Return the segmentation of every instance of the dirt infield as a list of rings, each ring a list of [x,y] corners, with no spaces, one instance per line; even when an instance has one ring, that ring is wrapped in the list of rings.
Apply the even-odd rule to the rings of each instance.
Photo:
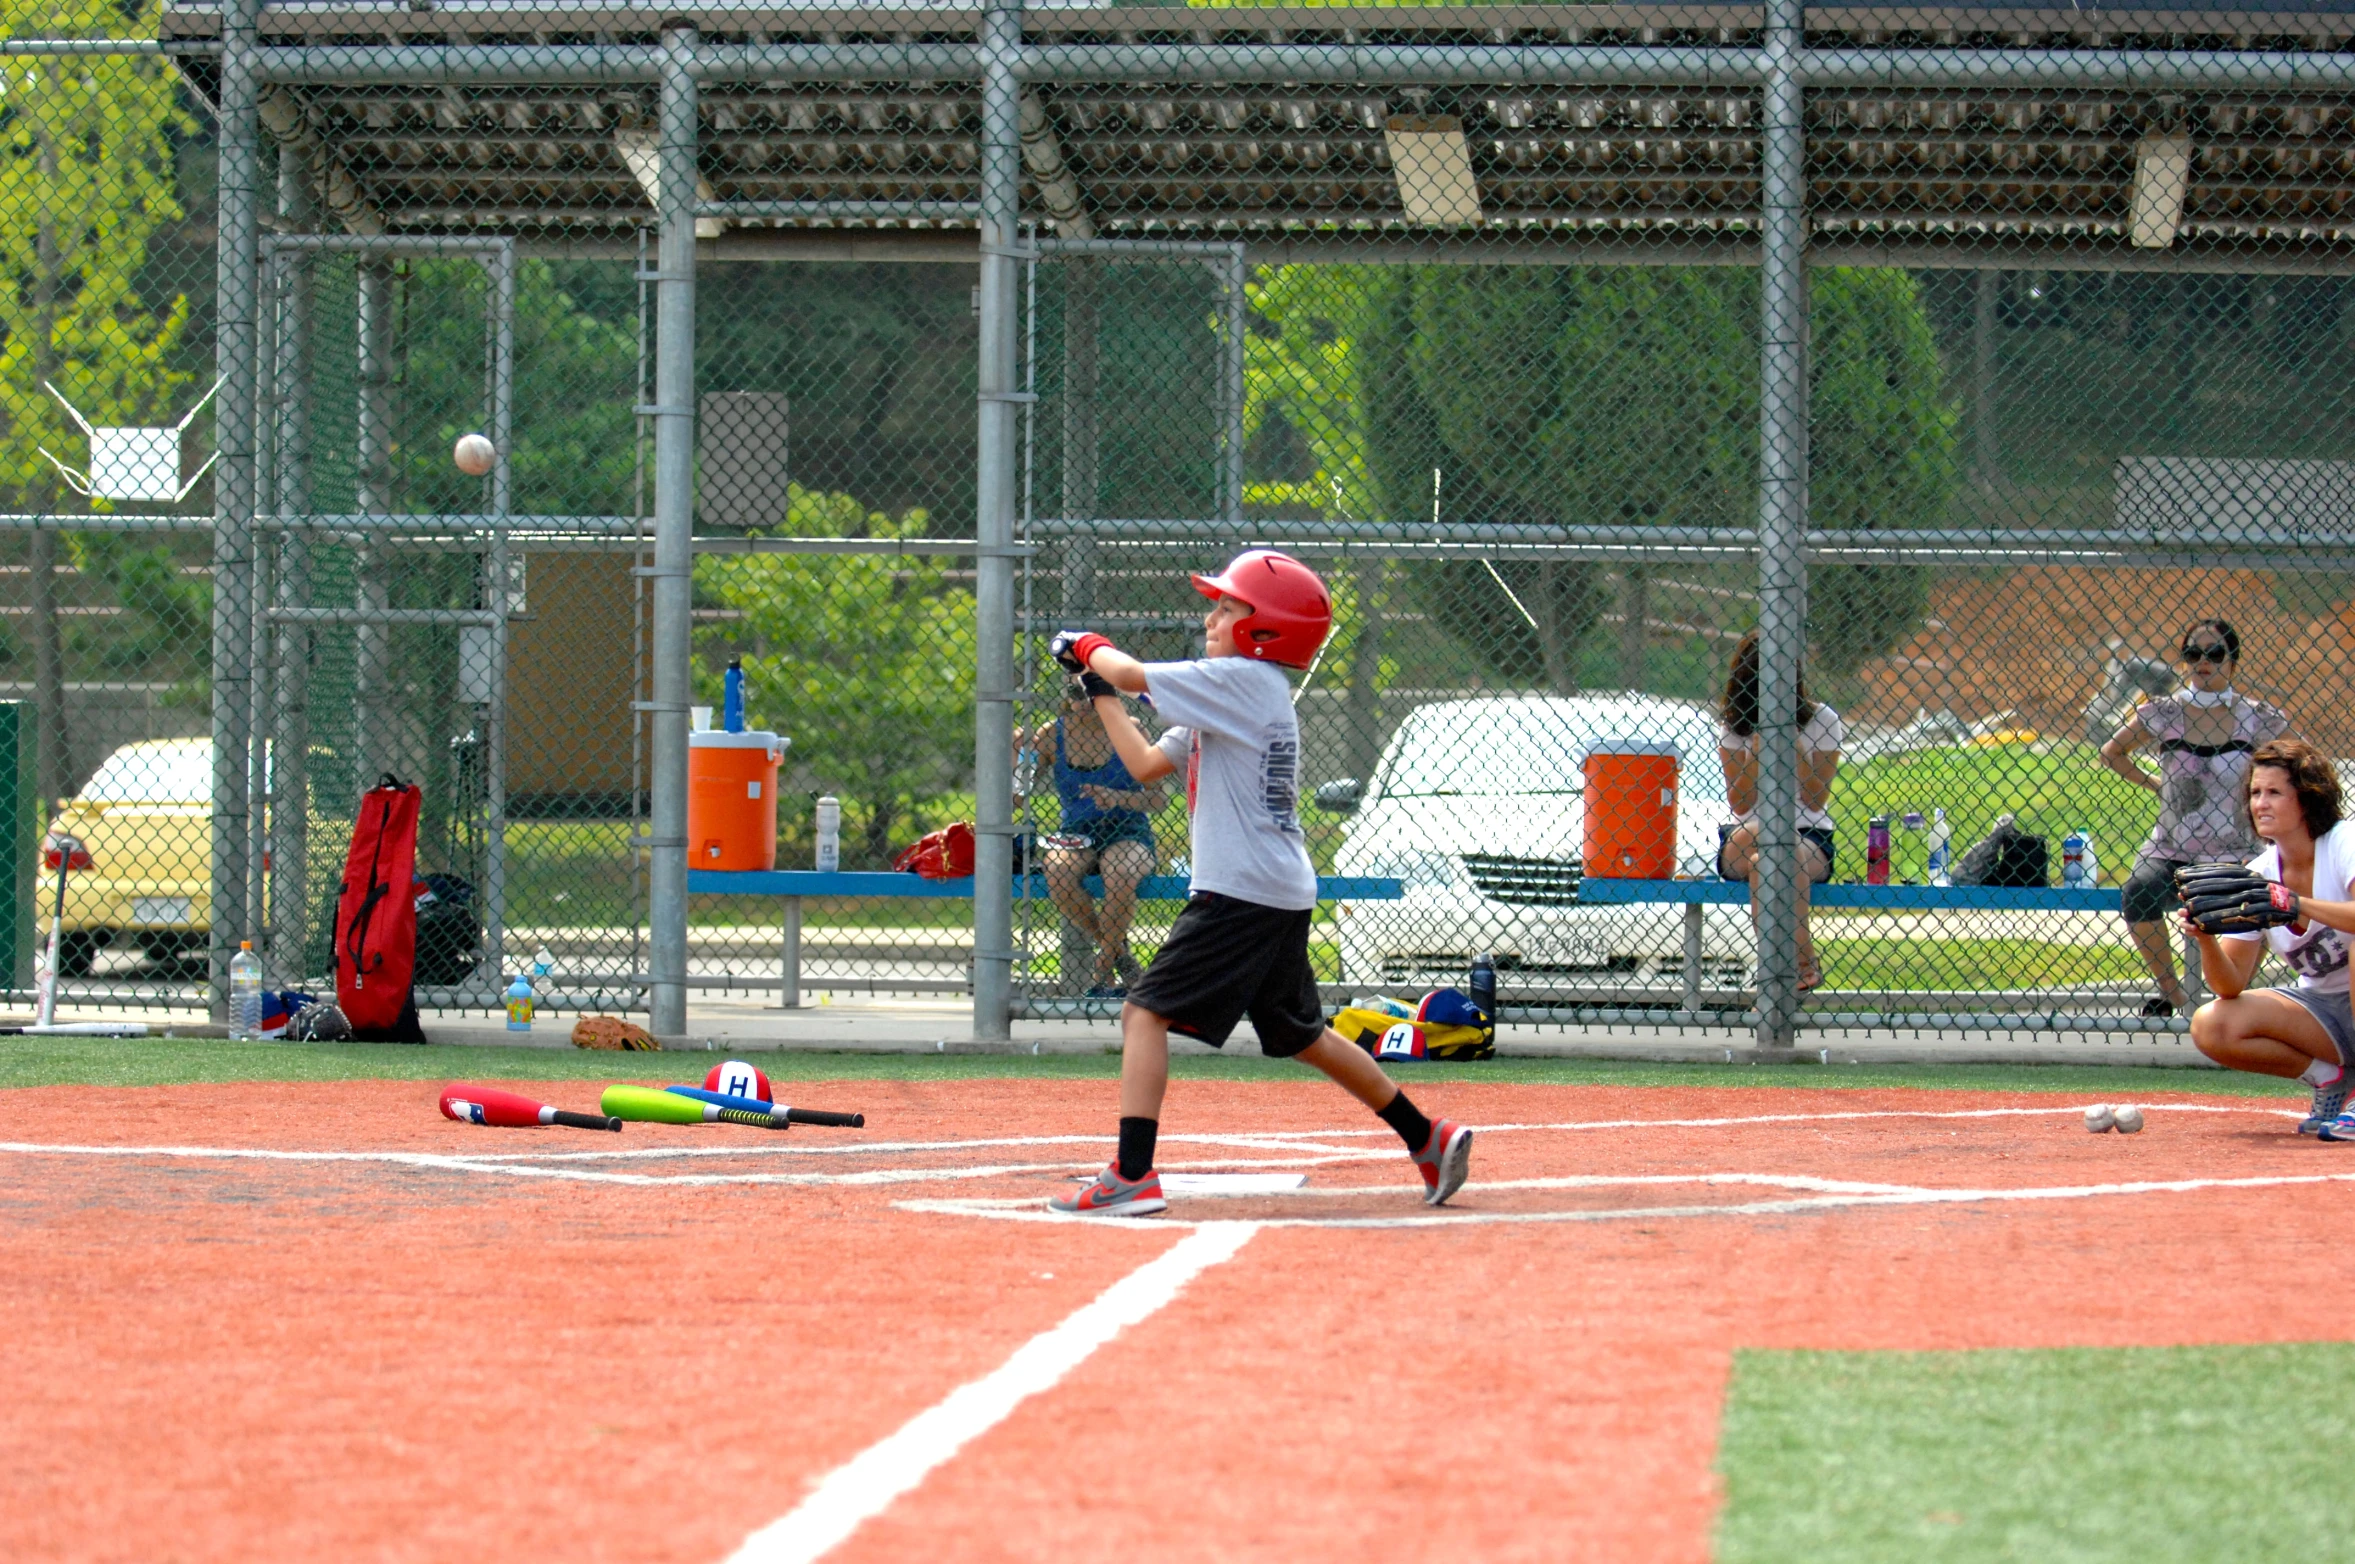
[[[804,1502],[815,1483],[1032,1343],[1206,1222],[1254,1224],[1238,1249],[864,1520],[830,1559],[1705,1559],[1717,1420],[1735,1347],[1912,1348],[2265,1342],[2336,1334],[2297,1279],[2329,1264],[2355,1182],[2355,1149],[2298,1140],[2282,1100],[2160,1095],[2143,1136],[2086,1135],[2073,1101],[2021,1094],[1451,1085],[1425,1103],[1481,1125],[1472,1185],[1435,1226],[1366,1226],[1425,1217],[1396,1141],[1321,1084],[1180,1083],[1163,1168],[1305,1172],[1297,1193],[1173,1200],[1171,1220],[1115,1227],[1029,1220],[1037,1200],[1105,1156],[1106,1082],[982,1080],[797,1087],[796,1101],[867,1112],[863,1133],[631,1127],[621,1137],[450,1125],[420,1083],[33,1089],[0,1094],[0,1299],[8,1308],[0,1553],[13,1558],[721,1559]],[[595,1094],[572,1082],[539,1094],[583,1108]]]

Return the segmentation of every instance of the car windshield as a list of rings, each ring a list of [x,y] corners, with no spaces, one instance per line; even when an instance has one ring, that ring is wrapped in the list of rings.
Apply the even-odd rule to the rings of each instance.
[[[1672,707],[1498,700],[1489,702],[1451,702],[1422,708],[1412,713],[1393,740],[1376,789],[1381,796],[1521,796],[1582,793],[1584,758],[1596,744],[1608,742],[1675,743],[1679,751],[1681,785],[1689,797],[1723,799],[1723,775],[1715,760],[1716,728],[1702,713]]]
[[[122,803],[126,802],[204,804],[211,800],[212,756],[210,743],[131,745],[110,755],[78,795],[90,802]]]

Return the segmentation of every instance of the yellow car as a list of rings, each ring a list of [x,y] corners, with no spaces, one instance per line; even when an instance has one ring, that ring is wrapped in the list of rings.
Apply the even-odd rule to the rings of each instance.
[[[60,859],[66,859],[67,877],[60,962],[64,975],[86,975],[98,948],[135,941],[159,962],[202,956],[210,926],[213,744],[209,737],[139,741],[114,750],[76,796],[65,803],[44,840],[38,899],[40,938],[47,939]]]

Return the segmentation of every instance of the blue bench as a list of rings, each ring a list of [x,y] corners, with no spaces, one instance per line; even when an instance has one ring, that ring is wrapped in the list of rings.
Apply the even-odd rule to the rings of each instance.
[[[689,869],[688,889],[691,894],[759,895],[779,897],[783,904],[782,1005],[794,1009],[800,1005],[801,932],[804,899],[815,897],[858,898],[910,898],[972,900],[975,882],[971,877],[939,880],[897,872],[727,871]],[[1402,899],[1403,883],[1394,877],[1319,877],[1319,900],[1381,901]],[[1185,899],[1191,889],[1186,877],[1156,875],[1139,882],[1139,900],[1168,901]],[[1034,873],[1016,881],[1016,894],[1043,900],[1049,895],[1044,873]],[[1092,895],[1102,896],[1102,879],[1091,876],[1084,882]]]
[[[1812,905],[1823,908],[1893,911],[1984,910],[2117,912],[2120,908],[2120,890],[2035,887],[2016,888],[1829,883],[1813,886]],[[1660,904],[1709,905],[1748,905],[1750,889],[1745,881],[1701,880],[1651,880],[1587,878],[1579,882],[1578,903],[1594,905]]]

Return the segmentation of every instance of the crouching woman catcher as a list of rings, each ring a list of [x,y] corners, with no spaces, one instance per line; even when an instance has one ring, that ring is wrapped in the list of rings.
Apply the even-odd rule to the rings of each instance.
[[[1271,550],[1240,554],[1220,576],[1191,578],[1212,604],[1204,620],[1204,658],[1148,665],[1117,650],[1102,635],[1068,630],[1053,638],[1056,658],[1083,678],[1115,750],[1137,784],[1145,787],[1186,768],[1193,870],[1189,900],[1152,963],[1130,990],[1124,1007],[1118,1155],[1091,1185],[1052,1206],[1080,1216],[1142,1215],[1166,1209],[1154,1156],[1168,1076],[1168,1034],[1174,1030],[1219,1047],[1246,1015],[1270,1057],[1296,1057],[1339,1084],[1396,1130],[1421,1174],[1426,1204],[1441,1205],[1467,1176],[1471,1132],[1460,1124],[1428,1120],[1367,1054],[1327,1027],[1307,948],[1318,886],[1297,817],[1299,732],[1283,667],[1309,667],[1331,627],[1330,599],[1321,581],[1301,562]],[[1151,744],[1123,705],[1121,695],[1150,696],[1169,729]]]
[[[2245,786],[2255,833],[2270,844],[2240,872],[2228,864],[2195,866],[2182,876],[2184,930],[2196,940],[2206,982],[2216,996],[2191,1018],[2192,1038],[2203,1054],[2228,1068],[2300,1080],[2313,1089],[2312,1108],[2298,1131],[2331,1140],[2355,1139],[2355,1115],[2345,1115],[2355,1055],[2355,1023],[2349,1011],[2349,936],[2355,933],[2355,824],[2341,820],[2341,792],[2331,761],[2308,743],[2278,739],[2260,746],[2251,757]],[[2247,986],[2268,947],[2298,974],[2292,987],[2252,988]]]

